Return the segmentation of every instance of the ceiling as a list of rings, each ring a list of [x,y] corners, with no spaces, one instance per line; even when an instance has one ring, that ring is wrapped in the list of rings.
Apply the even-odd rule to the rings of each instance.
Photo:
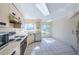
[[[41,19],[46,21],[47,20],[55,20],[63,18],[68,16],[69,17],[73,16],[73,15],[79,11],[79,4],[67,3],[46,3],[48,9],[50,14],[48,16],[44,16],[38,9],[37,7],[36,9],[35,3],[15,3],[15,5],[20,11],[23,15],[25,19]]]

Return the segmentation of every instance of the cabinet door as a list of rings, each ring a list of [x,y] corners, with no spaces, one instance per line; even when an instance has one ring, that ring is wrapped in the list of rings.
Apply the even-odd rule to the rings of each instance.
[[[18,45],[15,49],[16,53],[15,51],[15,55],[20,55],[20,45]]]
[[[20,55],[20,45],[16,47],[11,54],[12,55]]]
[[[6,23],[6,26],[9,26],[9,21],[8,17],[9,13],[9,4],[5,3],[0,3],[0,22],[2,22]]]
[[[27,41],[27,46],[33,42],[34,42],[34,35],[32,34],[28,36]]]
[[[19,17],[20,13],[18,12],[17,8],[14,8],[16,7],[12,4],[9,4],[9,12],[10,14],[14,13],[16,17]]]
[[[15,5],[16,4],[9,4],[9,12],[10,14],[14,13],[16,18],[20,18],[19,17],[21,18],[17,21],[21,21],[23,19],[23,15],[21,13]]]
[[[20,55],[20,48],[18,46],[16,49],[16,55]]]

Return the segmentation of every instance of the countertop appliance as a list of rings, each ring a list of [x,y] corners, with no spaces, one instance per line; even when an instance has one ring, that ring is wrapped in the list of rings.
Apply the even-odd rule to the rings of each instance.
[[[9,41],[11,41],[15,40],[15,36],[16,32],[9,32]]]
[[[0,32],[0,49],[6,45],[7,45],[9,38],[9,34],[6,32]]]

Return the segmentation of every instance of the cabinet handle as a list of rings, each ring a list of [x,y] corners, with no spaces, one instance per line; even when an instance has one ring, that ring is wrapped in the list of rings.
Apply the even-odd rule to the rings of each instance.
[[[16,51],[12,51],[14,52],[10,55],[15,55]]]

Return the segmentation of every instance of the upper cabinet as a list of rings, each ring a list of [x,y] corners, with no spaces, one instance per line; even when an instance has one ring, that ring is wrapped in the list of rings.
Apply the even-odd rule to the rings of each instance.
[[[21,21],[23,20],[23,16],[20,12],[16,7],[14,4],[10,3],[0,3],[0,22],[2,23],[6,23],[7,28],[8,27],[17,28],[21,28]]]
[[[9,8],[9,4],[5,3],[0,3],[0,22],[2,23],[6,23],[5,27],[6,26],[9,27],[9,21],[8,17],[9,13],[8,14]]]
[[[21,28],[21,21],[23,18],[22,14],[20,12],[16,7],[14,4],[9,4],[9,19],[10,27],[19,28]]]

